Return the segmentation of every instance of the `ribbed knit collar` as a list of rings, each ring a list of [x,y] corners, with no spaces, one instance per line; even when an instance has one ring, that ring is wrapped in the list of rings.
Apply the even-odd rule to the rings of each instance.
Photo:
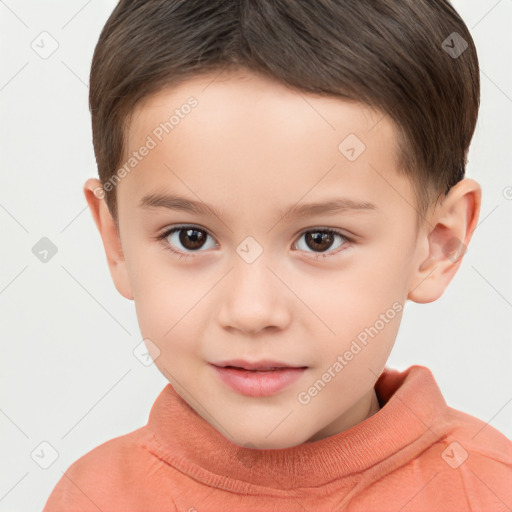
[[[163,461],[198,481],[220,488],[251,492],[252,486],[280,489],[320,486],[365,470],[391,458],[400,465],[400,459],[412,459],[443,434],[443,416],[446,411],[447,405],[430,370],[424,366],[415,365],[402,372],[386,367],[374,385],[381,407],[379,411],[354,427],[331,437],[289,448],[262,450],[240,447],[228,440],[199,415],[181,398],[170,384],[165,387],[153,405],[146,430],[148,449]]]

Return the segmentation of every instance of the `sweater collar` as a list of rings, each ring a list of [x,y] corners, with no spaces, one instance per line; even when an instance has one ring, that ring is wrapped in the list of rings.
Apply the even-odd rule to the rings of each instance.
[[[441,417],[446,411],[447,405],[430,370],[423,366],[415,365],[402,372],[386,367],[376,382],[375,388],[381,407],[379,411],[354,427],[330,437],[289,448],[261,450],[238,446],[227,439],[200,416],[184,401],[169,383],[157,398],[151,410],[147,427],[147,448],[161,460],[197,480],[213,486],[227,488],[246,486],[248,493],[252,485],[285,489],[301,487],[316,487],[365,470],[383,461],[395,460],[397,464],[413,458],[443,435]]]

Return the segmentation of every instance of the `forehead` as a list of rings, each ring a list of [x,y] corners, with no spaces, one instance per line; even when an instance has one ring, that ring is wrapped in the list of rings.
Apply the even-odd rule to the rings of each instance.
[[[313,94],[292,89],[281,83],[254,73],[241,71],[227,71],[217,74],[206,74],[193,78],[143,99],[134,110],[128,131],[129,140],[138,139],[157,127],[161,123],[167,121],[176,113],[172,135],[179,135],[179,131],[174,129],[186,118],[193,120],[198,117],[201,122],[212,122],[204,128],[217,136],[235,126],[237,131],[244,130],[241,135],[263,128],[269,130],[273,128],[288,130],[288,137],[284,137],[275,142],[283,143],[285,139],[289,140],[300,131],[310,133],[329,130],[342,135],[344,130],[358,130],[360,135],[379,124],[380,132],[388,131],[390,136],[394,137],[392,124],[387,117],[363,103],[331,96]],[[193,108],[187,108],[192,97],[196,104]]]
[[[361,103],[296,91],[270,79],[241,71],[200,76],[146,98],[134,111],[128,129],[124,162],[145,145],[150,148],[120,185],[119,195],[128,197],[132,207],[147,194],[165,191],[179,192],[192,199],[211,198],[220,207],[231,205],[240,211],[272,204],[281,210],[292,202],[313,201],[338,193],[353,199],[382,205],[390,201],[397,202],[398,196],[411,197],[409,182],[396,173],[396,132],[389,118]]]

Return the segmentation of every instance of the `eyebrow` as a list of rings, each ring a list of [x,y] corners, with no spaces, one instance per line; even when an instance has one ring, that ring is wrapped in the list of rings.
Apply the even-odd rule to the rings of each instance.
[[[305,204],[297,204],[278,211],[278,215],[281,219],[287,216],[294,218],[299,218],[323,214],[333,214],[347,212],[377,212],[378,208],[375,204],[364,201],[356,201],[349,198],[340,197],[324,201]],[[205,203],[174,194],[151,193],[145,196],[140,200],[139,207],[143,209],[165,208],[170,210],[183,211],[196,214],[205,214],[212,213],[219,218],[223,218],[223,213],[215,208]]]

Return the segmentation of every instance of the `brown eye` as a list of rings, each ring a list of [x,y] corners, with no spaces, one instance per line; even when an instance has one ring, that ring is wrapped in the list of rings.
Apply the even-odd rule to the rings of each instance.
[[[332,232],[320,231],[313,231],[305,233],[305,237],[306,235],[305,241],[308,247],[314,250],[317,250],[322,252],[329,249],[333,243],[334,239],[334,235]]]
[[[332,249],[337,249],[346,245],[352,240],[336,231],[329,229],[314,229],[302,233],[296,245],[298,249],[307,252],[312,253],[314,257],[325,257],[337,254],[339,251],[329,250]],[[304,243],[300,243],[302,239],[304,239]],[[339,242],[335,242],[338,238]],[[322,254],[326,252],[328,254]]]
[[[170,229],[160,236],[158,238],[166,243],[173,251],[187,254],[187,252],[203,252],[199,250],[211,248],[217,246],[206,230],[191,226],[179,226]],[[208,246],[208,238],[210,238],[212,242],[210,246]]]
[[[191,228],[189,229],[179,229],[179,240],[182,245],[187,249],[192,250],[200,248],[204,245],[207,236],[204,231]]]

